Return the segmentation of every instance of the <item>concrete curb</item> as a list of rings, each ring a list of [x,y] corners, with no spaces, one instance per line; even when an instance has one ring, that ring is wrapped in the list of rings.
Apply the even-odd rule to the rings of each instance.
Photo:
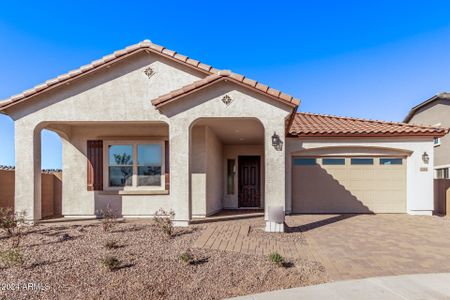
[[[450,299],[450,273],[424,274],[378,277],[357,280],[341,281],[311,286],[276,291],[234,298],[232,299],[249,300],[257,300],[280,299],[286,300],[293,299],[301,300],[306,299],[331,299],[335,300],[344,299],[386,299]]]

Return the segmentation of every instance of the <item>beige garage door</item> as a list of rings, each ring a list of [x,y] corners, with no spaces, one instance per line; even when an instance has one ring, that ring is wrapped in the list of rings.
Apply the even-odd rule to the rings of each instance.
[[[348,157],[344,158],[336,157],[317,158],[293,157],[293,176],[292,180],[293,198],[293,213],[406,213],[406,160],[402,158],[376,157]]]

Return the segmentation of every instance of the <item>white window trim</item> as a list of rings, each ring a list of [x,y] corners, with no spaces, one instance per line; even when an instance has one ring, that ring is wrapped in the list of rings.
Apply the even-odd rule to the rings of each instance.
[[[109,191],[161,191],[165,190],[165,141],[162,139],[147,139],[143,140],[104,140],[103,147],[103,169],[104,179],[103,177],[104,190]],[[161,144],[161,186],[137,186],[138,179],[137,174],[138,167],[137,152],[137,145],[143,145],[147,144]],[[132,145],[133,170],[132,181],[132,186],[118,187],[113,187],[109,186],[109,157],[108,150],[110,145]]]

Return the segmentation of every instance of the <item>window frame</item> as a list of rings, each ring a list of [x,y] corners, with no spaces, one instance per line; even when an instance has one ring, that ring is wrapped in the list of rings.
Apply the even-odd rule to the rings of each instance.
[[[146,139],[144,140],[104,140],[103,149],[104,165],[103,163],[104,177],[103,175],[104,190],[111,191],[143,191],[156,190],[161,191],[165,190],[165,139]],[[132,185],[119,187],[109,185],[109,146],[113,145],[132,145],[133,174],[132,172]],[[157,186],[138,186],[138,145],[148,145],[150,144],[157,144],[161,146],[161,184]]]
[[[401,157],[380,157],[379,160],[379,165],[382,166],[403,166],[404,164],[404,159]],[[383,160],[393,160],[397,161],[400,160],[400,163],[386,164],[382,163]]]
[[[318,158],[316,157],[307,157],[295,156],[297,157],[293,157],[292,162],[293,166],[317,166],[318,164]],[[310,162],[314,161],[315,162],[310,164],[308,163],[303,164],[301,163],[297,164],[296,161],[310,161]]]
[[[344,157],[322,157],[322,159],[321,164],[327,166],[346,166],[347,164],[346,158]],[[331,161],[335,161],[344,162],[342,163],[326,163],[324,162],[328,160],[329,162]]]
[[[373,157],[351,157],[350,160],[350,166],[373,166],[377,163],[375,163],[375,158]],[[373,162],[369,163],[354,163],[352,162],[362,161],[364,160],[370,160]]]

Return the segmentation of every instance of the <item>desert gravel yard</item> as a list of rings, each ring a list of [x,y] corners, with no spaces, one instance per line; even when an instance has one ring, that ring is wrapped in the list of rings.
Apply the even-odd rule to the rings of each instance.
[[[290,258],[288,267],[279,267],[269,260],[267,255],[259,255],[192,247],[196,240],[211,226],[221,226],[221,223],[200,224],[184,229],[176,229],[172,238],[167,235],[151,221],[129,221],[117,223],[110,231],[104,232],[101,222],[62,224],[43,224],[24,229],[20,247],[23,258],[23,266],[3,266],[0,270],[1,294],[2,298],[27,299],[33,298],[62,299],[124,298],[131,299],[216,299],[321,283],[327,281],[325,270],[321,264],[302,257]],[[262,218],[246,220],[252,229],[250,235],[265,238],[271,238],[260,230],[264,224]],[[116,270],[110,272],[101,262],[108,256],[117,258]],[[0,247],[2,251],[9,249],[13,240],[2,233]],[[22,286],[13,286],[15,290],[4,291],[13,287],[5,284],[23,284],[34,283],[42,286],[26,289]],[[292,233],[292,239],[297,243],[303,243],[300,233]],[[188,250],[189,255],[184,255],[185,261],[179,257]]]

